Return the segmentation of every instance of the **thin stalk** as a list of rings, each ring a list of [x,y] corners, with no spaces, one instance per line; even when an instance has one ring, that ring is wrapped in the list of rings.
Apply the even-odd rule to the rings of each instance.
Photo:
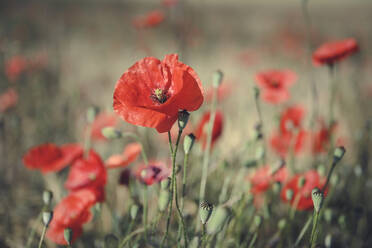
[[[247,247],[249,248],[253,248],[255,243],[257,239],[258,234],[257,230],[256,230],[252,239],[250,242],[249,246]]]
[[[46,229],[47,231],[47,227],[45,224],[42,231],[42,233],[39,243],[38,248],[41,248],[42,246],[43,241],[45,237]]]
[[[91,145],[91,125],[93,124],[89,124],[89,126],[88,126],[84,142],[84,155],[85,157],[88,156]]]
[[[218,87],[214,87],[212,98],[212,102],[210,114],[210,119],[208,123],[207,130],[207,135],[206,148],[204,152],[203,160],[202,173],[200,188],[199,201],[199,205],[205,198],[205,193],[207,180],[208,172],[208,168],[210,157],[211,146],[212,138],[212,134],[215,118],[216,113],[217,97],[217,93]],[[196,229],[200,231],[200,223],[198,220],[196,223]]]
[[[179,217],[181,224],[181,228],[179,228],[179,235],[182,227],[184,237],[185,247],[187,247],[188,246],[187,239],[186,229],[182,212],[180,209],[178,201],[178,196],[177,183],[175,179],[174,187],[175,197],[175,201],[176,207]]]
[[[324,194],[324,192],[328,185],[331,177],[333,173],[334,168],[336,167],[336,163],[334,162],[332,162],[331,168],[328,174],[326,182],[322,188],[321,190]]]
[[[316,212],[314,209],[314,214],[313,225],[311,234],[310,243],[310,248],[315,248],[316,244],[317,234],[318,234],[317,227],[319,215],[319,212]]]
[[[177,139],[176,141],[175,148],[172,153],[171,155],[172,157],[172,167],[171,186],[170,198],[171,200],[169,205],[169,209],[167,219],[166,230],[161,243],[161,247],[165,246],[164,245],[164,243],[167,238],[169,231],[169,229],[171,217],[173,206],[174,186],[176,178],[175,176],[176,166],[176,156],[179,144],[180,138],[181,138],[182,130],[180,129],[178,133]],[[170,136],[170,131],[168,131],[168,135]],[[170,147],[172,147],[172,144],[170,144]]]
[[[293,247],[294,247],[298,246],[307,230],[309,227],[313,218],[313,216],[310,216],[309,218],[303,227],[298,237],[297,238]]]
[[[182,211],[183,213],[184,203],[184,198],[186,194],[186,186],[187,170],[188,158],[188,154],[185,154],[184,158],[183,171],[182,189],[180,204],[181,213]],[[180,224],[178,231],[178,235],[177,239],[178,241],[181,237],[181,230],[182,228]],[[179,244],[180,246],[180,243]]]
[[[36,228],[34,224],[33,226],[31,232],[29,236],[26,244],[26,248],[30,248],[33,240],[34,240],[34,239],[36,232]],[[43,209],[39,214],[36,220],[36,223],[40,223],[42,219],[42,215]]]
[[[261,140],[263,145],[264,150],[264,154],[262,158],[262,164],[263,166],[266,162],[266,148],[265,135],[263,130],[264,124],[262,114],[259,98],[259,94],[256,94],[255,97],[255,105],[256,109],[259,119],[259,123],[261,127],[262,136]]]
[[[141,228],[139,229],[138,229],[129,234],[126,238],[122,240],[123,241],[119,244],[119,248],[124,248],[126,243],[134,236],[141,233],[145,232],[146,230],[145,228]]]

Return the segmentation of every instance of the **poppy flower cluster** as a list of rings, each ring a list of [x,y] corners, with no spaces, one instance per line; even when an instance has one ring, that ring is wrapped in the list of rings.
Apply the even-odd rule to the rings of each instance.
[[[294,175],[283,187],[281,191],[281,198],[284,202],[288,202],[290,205],[298,210],[313,210],[313,204],[311,196],[311,193],[314,188],[322,189],[326,182],[326,178],[319,175],[317,171],[311,170],[304,173]],[[324,195],[327,195],[327,190],[325,190]]]
[[[255,78],[257,84],[261,89],[263,91],[261,95],[263,100],[269,103],[278,104],[288,100],[290,96],[288,89],[288,87],[292,85],[297,81],[297,75],[293,71],[289,70],[268,70],[257,73]]]
[[[160,133],[169,131],[174,123],[177,119],[179,110],[195,111],[203,104],[203,91],[200,79],[192,68],[178,60],[178,55],[174,54],[170,54],[165,56],[163,61],[153,57],[146,57],[137,62],[126,71],[117,82],[114,93],[114,97],[113,107],[116,113],[127,122],[136,125],[154,128]]]
[[[207,129],[210,118],[210,113],[208,110],[202,117],[195,131],[195,134],[196,140],[200,142],[202,146],[203,151],[204,150],[206,149],[207,141]],[[220,137],[222,133],[223,127],[223,115],[221,111],[216,111],[215,115],[215,119],[213,124],[212,133],[211,147],[213,147],[216,142]]]

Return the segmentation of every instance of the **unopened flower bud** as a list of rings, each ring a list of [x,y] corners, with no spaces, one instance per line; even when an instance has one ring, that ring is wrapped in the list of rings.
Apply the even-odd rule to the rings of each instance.
[[[306,181],[306,180],[302,175],[298,180],[298,187],[301,188],[305,185]]]
[[[185,154],[189,154],[192,148],[196,137],[192,133],[184,137],[184,141],[183,145]]]
[[[44,225],[44,226],[48,227],[48,226],[50,223],[53,217],[53,212],[51,211],[44,211],[42,215],[42,221]]]
[[[168,189],[171,183],[171,179],[172,178],[168,177],[164,179],[160,182],[161,189],[164,190]]]
[[[64,238],[68,245],[71,245],[72,242],[73,232],[71,228],[68,228],[64,229]]]
[[[178,122],[179,130],[181,131],[186,127],[190,114],[185,110],[183,110],[178,112]]]
[[[167,190],[161,190],[160,193],[158,200],[158,205],[159,211],[163,212],[164,211],[165,211],[170,201],[170,192]]]
[[[342,146],[338,147],[334,150],[334,162],[336,163],[340,161],[343,157],[346,151],[344,147]]]
[[[52,191],[48,190],[44,190],[42,197],[44,204],[44,205],[48,206],[50,205],[53,198],[53,194]]]
[[[113,127],[106,127],[102,129],[101,132],[104,137],[108,139],[117,139],[122,137],[122,133],[118,130],[117,130]]]
[[[282,218],[284,219],[279,220],[278,224],[278,228],[281,230],[283,230],[285,228],[286,224],[286,219]]]
[[[109,234],[104,237],[104,248],[117,248],[119,244],[119,241],[117,237],[113,234]]]
[[[92,123],[95,119],[95,118],[99,111],[99,108],[95,106],[92,106],[88,108],[86,114],[87,121],[88,123]]]
[[[217,88],[221,85],[223,77],[223,72],[219,70],[217,70],[213,75],[213,87]]]
[[[132,220],[135,220],[138,214],[139,210],[139,206],[137,204],[133,204],[132,206],[131,204],[130,211],[130,215]]]
[[[320,176],[324,176],[326,172],[326,169],[324,165],[322,164],[320,164],[317,169],[317,171]]]
[[[200,204],[200,209],[199,214],[200,212],[200,218],[203,225],[205,225],[208,221],[213,211],[213,205],[208,203],[209,202],[203,201]]]
[[[318,214],[322,206],[323,202],[324,196],[321,190],[317,188],[314,188],[312,191],[312,199],[315,211],[316,211]]]
[[[207,225],[207,232],[210,234],[214,234],[220,232],[225,224],[229,216],[229,211],[226,207],[218,206],[211,217],[210,220]]]
[[[287,201],[291,201],[293,197],[294,193],[293,190],[289,189],[287,191],[286,189],[285,196]]]

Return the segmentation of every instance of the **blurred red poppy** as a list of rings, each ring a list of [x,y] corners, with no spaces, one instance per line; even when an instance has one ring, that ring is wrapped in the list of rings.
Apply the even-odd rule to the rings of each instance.
[[[313,133],[312,133],[311,137],[312,143],[312,152],[315,154],[321,153],[325,153],[329,144],[332,133],[335,131],[336,125],[331,126],[333,127],[328,128],[324,122],[325,121],[320,121],[320,129]]]
[[[9,81],[14,82],[18,80],[22,73],[24,73],[27,68],[28,63],[26,59],[27,58],[25,58],[21,56],[14,56],[5,62],[5,73]]]
[[[267,165],[259,167],[253,174],[251,174],[248,179],[251,183],[251,193],[254,194],[260,194],[268,190],[272,183],[276,182],[280,182],[282,183],[286,181],[288,177],[288,171],[286,167],[282,167],[276,171],[272,171],[271,167]]]
[[[280,132],[283,133],[292,132],[296,130],[297,129],[301,128],[302,122],[303,119],[305,115],[305,111],[303,107],[299,105],[289,106],[281,115],[280,122]]]
[[[256,82],[263,91],[262,96],[263,100],[270,103],[277,104],[285,101],[289,99],[288,87],[295,83],[297,79],[297,75],[293,72],[289,70],[268,70],[256,74]]]
[[[109,168],[125,167],[136,160],[142,150],[142,148],[141,144],[135,142],[127,145],[124,149],[123,153],[121,154],[116,154],[109,157],[105,162],[106,167]]]
[[[81,146],[77,144],[66,144],[59,147],[56,145],[51,143],[48,143],[33,147],[23,156],[23,162],[27,168],[32,169],[38,169],[43,173],[54,172],[59,171],[64,168],[68,165],[71,164],[77,159],[83,155],[83,150]]]
[[[139,166],[135,172],[135,174],[136,178],[140,180],[143,183],[147,185],[151,185],[155,183],[159,183],[162,180],[170,176],[171,174],[171,168],[167,166],[164,162],[158,161],[150,161],[148,165],[143,164]]]
[[[195,132],[195,136],[197,141],[201,142],[203,151],[206,147],[207,137],[207,123],[209,122],[210,116],[210,112],[206,112],[203,116]],[[223,115],[221,111],[216,111],[216,113],[212,131],[212,139],[211,148],[219,138],[221,136],[223,129]]]
[[[16,90],[12,88],[10,88],[0,95],[0,113],[3,112],[4,112],[13,107],[17,105],[18,101],[18,94]]]
[[[172,7],[178,4],[178,0],[162,0],[162,5],[166,7]]]
[[[310,170],[305,173],[296,175],[291,178],[288,182],[282,189],[281,194],[281,198],[284,202],[288,202],[294,207],[298,210],[309,210],[313,209],[313,204],[312,200],[311,195],[312,190],[317,187],[317,188],[321,189],[324,185],[326,181],[326,178],[321,177],[316,170]],[[326,195],[327,193],[327,189],[324,193]],[[290,200],[287,196],[291,196]]]
[[[288,153],[292,146],[294,150],[294,154],[297,155],[301,152],[302,152],[305,146],[308,135],[308,132],[302,129],[300,129],[297,133],[293,132],[285,132],[287,133],[277,132],[273,133],[270,139],[270,144],[274,151],[284,158]]]
[[[217,94],[217,101],[221,101],[225,99],[230,95],[231,95],[232,89],[232,84],[229,82],[224,82],[218,87]],[[214,89],[212,86],[211,88],[207,89],[205,95],[205,99],[207,102],[211,102],[212,100],[213,93]]]
[[[90,150],[89,154],[87,158],[81,158],[75,161],[71,168],[67,179],[65,183],[65,188],[69,190],[73,191],[88,187],[95,188],[99,188],[103,187],[106,183],[107,179],[107,172],[105,167],[100,157],[94,150]]]
[[[203,91],[200,79],[192,68],[178,61],[178,55],[177,54],[166,55],[163,61],[153,57],[147,57],[137,62],[124,73],[118,81],[115,88],[113,105],[114,109],[118,115],[131,124],[154,128],[160,133],[169,131],[176,120],[179,110],[195,111],[200,107],[203,102]]]
[[[139,29],[142,28],[152,28],[157,26],[164,21],[165,17],[164,13],[160,10],[154,10],[149,12],[145,15],[141,16],[139,16],[133,19],[133,25],[134,27]]]
[[[329,42],[323,44],[315,50],[312,57],[313,63],[313,64],[318,66],[326,64],[331,65],[335,63],[344,59],[350,55],[358,51],[359,50],[359,46],[357,42],[354,38],[350,38],[342,40]]]
[[[63,245],[67,244],[64,238],[64,229],[69,228],[73,229],[73,234],[72,243],[82,234],[82,225],[90,221],[92,216],[90,209],[97,201],[97,197],[96,192],[90,189],[83,189],[78,191],[71,193],[66,197],[61,200],[54,210],[53,218],[51,222],[46,235],[49,239],[58,244]]]
[[[116,115],[114,113],[102,112],[97,115],[95,119],[91,125],[91,136],[92,140],[99,141],[103,141],[107,139],[102,135],[102,129],[106,127],[114,127],[118,123],[118,119]]]

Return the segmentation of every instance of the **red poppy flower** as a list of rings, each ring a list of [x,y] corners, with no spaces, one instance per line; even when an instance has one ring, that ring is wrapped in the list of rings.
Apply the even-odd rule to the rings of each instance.
[[[336,125],[334,125],[330,128],[328,128],[324,122],[325,121],[321,121],[320,124],[320,129],[314,133],[312,133],[312,151],[314,154],[323,153],[327,151],[327,148],[329,144],[332,133],[335,131]]]
[[[125,72],[117,82],[114,93],[114,101],[113,105],[114,109],[118,115],[131,124],[154,128],[160,133],[169,131],[176,120],[179,110],[195,111],[200,107],[203,102],[203,92],[200,80],[192,68],[178,61],[178,55],[177,54],[166,55],[163,61],[153,57],[147,57],[137,62]]]
[[[150,12],[143,16],[139,16],[134,19],[133,22],[134,27],[139,28],[152,28],[157,26],[164,21],[165,17],[163,12],[160,10],[154,10]]]
[[[289,70],[270,70],[264,71],[256,74],[256,82],[263,91],[262,96],[263,100],[270,103],[277,104],[285,101],[289,99],[288,87],[292,85],[297,79],[297,75],[293,72]]]
[[[91,136],[92,140],[101,141],[106,140],[106,139],[102,134],[102,129],[106,127],[114,127],[118,123],[118,119],[117,116],[112,113],[102,112],[97,115],[95,119],[91,125]]]
[[[69,228],[73,229],[73,234],[72,241],[76,240],[82,233],[82,225],[87,222],[91,221],[92,215],[90,209],[97,201],[97,197],[96,192],[89,189],[83,189],[78,191],[71,193],[66,197],[62,199],[60,203],[55,207],[54,212],[53,218],[48,229],[46,236],[54,242],[61,245],[66,245],[66,242],[64,238],[64,229]]]
[[[18,93],[12,88],[10,88],[0,95],[0,113],[3,112],[4,112],[13,107],[16,106],[16,105],[18,101]]]
[[[285,157],[288,153],[291,147],[294,147],[294,154],[296,155],[303,151],[303,149],[305,146],[308,135],[307,131],[300,129],[296,135],[294,132],[290,132],[282,133],[281,132],[273,133],[270,139],[270,144],[274,151],[278,153],[281,157]]]
[[[288,107],[281,115],[280,124],[280,132],[285,133],[289,132],[293,132],[296,128],[297,129],[301,128],[302,121],[305,115],[305,111],[303,107],[299,105],[295,105],[295,106]]]
[[[353,38],[349,38],[343,40],[328,42],[321,45],[313,54],[312,58],[314,65],[320,66],[326,64],[330,65],[335,63],[344,59],[350,55],[358,51],[359,47],[356,40]]]
[[[210,112],[206,112],[203,116],[195,132],[195,136],[197,140],[201,142],[203,150],[204,149],[206,148],[207,136],[207,123],[209,122],[210,116]],[[212,141],[211,145],[212,147],[219,138],[221,136],[223,128],[223,115],[221,111],[216,111],[216,113],[212,131]]]
[[[317,171],[311,170],[303,174],[298,174],[288,181],[288,182],[282,189],[281,193],[281,197],[284,202],[290,202],[290,204],[298,210],[309,210],[313,209],[313,204],[312,200],[311,195],[312,190],[316,187],[320,189],[325,185],[326,179],[320,176]],[[292,196],[289,200],[287,195],[292,195]],[[324,193],[326,195],[327,193],[327,189]],[[304,180],[301,184],[300,180]],[[289,194],[288,190],[292,193]]]
[[[229,82],[224,82],[218,87],[217,92],[217,101],[221,101],[225,99],[230,95],[231,95],[232,89],[232,84]],[[214,88],[212,87],[208,89],[207,89],[205,94],[205,98],[207,102],[211,102],[214,90]]]
[[[135,173],[135,176],[143,183],[147,185],[151,185],[155,183],[158,183],[171,175],[171,168],[167,167],[167,166],[164,162],[158,161],[150,161],[148,165],[143,164],[138,167]]]
[[[59,171],[67,166],[83,155],[83,150],[80,145],[76,144],[66,144],[59,147],[56,144],[47,143],[31,148],[23,157],[23,162],[27,168],[32,169],[39,169],[43,173],[54,172]]]
[[[92,150],[91,149],[87,158],[81,158],[75,161],[75,162],[71,167],[68,177],[65,183],[65,188],[73,191],[87,187],[95,188],[99,188],[103,187],[106,183],[107,177],[107,173],[103,163],[100,157],[97,153]]]
[[[24,71],[26,70],[27,66],[27,61],[24,57],[20,56],[14,56],[5,62],[5,73],[9,81],[14,82],[19,79],[19,78]]]
[[[135,161],[141,152],[142,148],[141,144],[135,142],[127,145],[124,150],[122,154],[116,154],[111,156],[107,159],[105,163],[107,168],[111,168],[124,167],[128,166],[131,163]]]
[[[288,171],[286,167],[283,167],[276,171],[272,171],[271,167],[267,165],[259,167],[259,168],[252,174],[248,178],[251,183],[251,193],[255,194],[259,194],[265,192],[265,190],[266,192],[273,182],[285,182],[288,176]]]

